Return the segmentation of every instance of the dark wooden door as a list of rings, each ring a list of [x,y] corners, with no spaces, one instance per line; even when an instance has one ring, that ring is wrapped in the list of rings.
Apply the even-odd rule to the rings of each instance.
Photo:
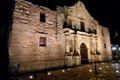
[[[87,64],[88,62],[88,51],[86,46],[83,42],[80,46],[80,50],[81,58],[81,64]]]

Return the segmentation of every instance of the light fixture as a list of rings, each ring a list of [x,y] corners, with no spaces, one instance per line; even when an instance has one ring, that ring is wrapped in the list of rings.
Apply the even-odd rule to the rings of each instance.
[[[65,70],[62,70],[62,72],[65,72]]]
[[[92,72],[92,69],[90,69],[89,72]]]
[[[32,79],[33,77],[34,76],[30,75],[29,78]]]
[[[70,68],[67,69],[70,70]]]
[[[117,49],[115,46],[113,47],[112,48],[113,51]]]
[[[119,70],[116,70],[116,73],[119,73]]]
[[[100,70],[103,68],[99,67]]]
[[[106,66],[107,69],[109,66]]]
[[[116,67],[118,64],[119,63],[116,63]]]
[[[120,52],[120,47],[118,48],[119,50]]]
[[[49,75],[51,75],[51,72],[46,73]]]

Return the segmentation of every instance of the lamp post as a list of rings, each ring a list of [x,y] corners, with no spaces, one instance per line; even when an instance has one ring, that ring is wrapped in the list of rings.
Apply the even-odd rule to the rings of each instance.
[[[96,41],[95,39],[96,43],[94,44],[96,45],[95,50],[94,56],[95,54],[95,59],[94,63],[95,67],[94,65],[95,69],[94,67],[95,71],[94,74],[98,74],[97,67],[97,55],[98,57],[97,48],[97,36],[95,36]]]
[[[118,59],[118,55],[117,51],[118,53],[118,48],[117,47],[119,46],[114,46],[113,45],[112,50],[114,54],[113,54],[115,58],[115,62],[118,62],[117,57]]]
[[[96,61],[97,54],[95,52],[95,56],[94,67],[95,67],[94,70],[95,71],[94,74],[98,74],[97,67],[97,59]]]
[[[75,31],[74,34],[74,53],[76,56],[76,38],[77,30],[75,26],[74,31]]]
[[[99,73],[97,72],[97,68],[96,59],[94,63],[96,64],[94,64],[95,66],[95,70],[94,74],[95,74]]]

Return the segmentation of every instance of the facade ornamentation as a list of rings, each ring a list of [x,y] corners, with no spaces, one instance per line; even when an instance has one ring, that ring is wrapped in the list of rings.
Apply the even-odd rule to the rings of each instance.
[[[75,4],[72,6],[57,7],[56,11],[51,10],[45,7],[36,5],[24,0],[16,0],[15,3],[15,7],[13,17],[13,25],[12,30],[10,34],[9,46],[10,60],[10,67],[12,71],[13,67],[15,69],[19,64],[19,69],[20,71],[39,70],[57,67],[67,66],[69,67],[81,65],[85,63],[89,63],[94,61],[97,58],[94,56],[98,55],[97,56],[98,61],[102,61],[111,60],[112,58],[111,48],[109,31],[108,28],[102,26],[98,24],[98,22],[89,14],[84,5],[81,1],[79,1]]]

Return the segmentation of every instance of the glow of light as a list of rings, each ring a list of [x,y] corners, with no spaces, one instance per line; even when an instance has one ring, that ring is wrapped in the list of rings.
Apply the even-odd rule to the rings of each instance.
[[[28,77],[31,79],[34,77],[32,75]]]
[[[65,72],[65,70],[62,70],[62,72]]]
[[[114,64],[111,65],[114,66]]]
[[[77,67],[80,68],[82,67]]]
[[[107,69],[109,66],[106,66]]]
[[[46,73],[49,75],[51,75],[51,72]]]
[[[120,47],[118,49],[120,52]]]
[[[120,48],[119,46],[119,50],[120,52]]]
[[[119,73],[119,70],[116,70],[116,73]]]
[[[70,70],[69,67],[68,70]]]
[[[117,49],[116,47],[112,47],[112,49],[113,51]]]
[[[100,70],[103,68],[99,67]]]
[[[89,71],[90,72],[92,72],[91,68]]]
[[[103,64],[105,63],[100,63]]]
[[[119,63],[116,63],[116,67],[118,64]]]

